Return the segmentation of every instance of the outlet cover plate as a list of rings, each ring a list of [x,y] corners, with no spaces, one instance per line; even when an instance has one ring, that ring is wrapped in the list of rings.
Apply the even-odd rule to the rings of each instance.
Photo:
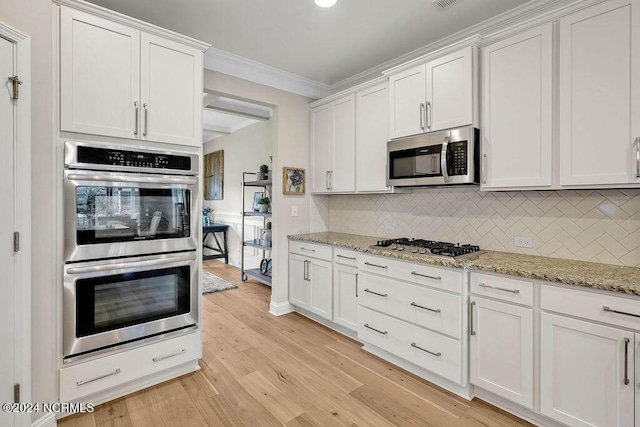
[[[514,246],[516,247],[529,248],[533,248],[533,238],[531,237],[515,237],[514,240]]]

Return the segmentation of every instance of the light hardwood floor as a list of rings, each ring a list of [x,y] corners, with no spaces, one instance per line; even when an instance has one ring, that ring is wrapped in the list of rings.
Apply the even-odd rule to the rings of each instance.
[[[524,426],[530,424],[477,399],[469,402],[454,395],[361,350],[359,343],[295,313],[277,317],[269,314],[270,289],[258,283],[239,281],[239,269],[213,260],[204,263],[206,269],[238,285],[238,289],[203,296],[203,357],[200,362],[201,370],[101,405],[91,414],[78,414],[59,421],[60,427],[144,426],[154,427],[195,426],[425,426]]]

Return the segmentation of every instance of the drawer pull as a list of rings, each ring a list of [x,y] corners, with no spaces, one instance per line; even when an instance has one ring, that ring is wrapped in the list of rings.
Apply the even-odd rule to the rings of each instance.
[[[77,381],[77,385],[80,386],[100,380],[105,378],[119,374],[121,372],[120,368],[117,368],[116,370],[110,373],[94,378],[87,380],[81,380]]]
[[[308,251],[313,253],[316,251],[313,249],[309,249],[304,247],[300,247],[301,250]]]
[[[437,357],[439,357],[443,354],[440,352],[433,352],[429,350],[423,348],[419,346],[414,342],[412,342],[411,345],[411,347],[415,348],[430,354],[435,356]]]
[[[491,289],[495,290],[508,292],[516,294],[520,294],[520,290],[516,289],[511,289],[498,287],[487,285],[484,283],[479,283],[478,286],[484,288]]]
[[[624,355],[625,359],[624,370],[624,379],[623,381],[624,385],[628,385],[630,382],[628,372],[628,349],[630,341],[630,339],[629,338],[625,338],[625,348]]]
[[[628,316],[636,317],[640,318],[640,315],[636,314],[619,311],[611,308],[607,306],[603,306],[603,310],[606,312],[608,312],[625,315]]]
[[[357,259],[354,257],[349,257],[339,254],[335,255],[340,258],[346,259],[354,261]]]
[[[385,335],[389,332],[385,331],[382,331],[372,327],[365,323],[364,326],[365,327],[376,332],[380,334]]]
[[[378,293],[374,291],[368,290],[370,289],[365,288],[365,292],[376,295],[382,297],[387,297],[388,295],[389,294],[384,294]]]
[[[389,267],[387,266],[383,266],[375,264],[370,263],[368,262],[363,263],[368,266],[375,267],[383,269],[387,269]]]
[[[411,306],[419,308],[430,311],[436,313],[440,313],[441,311],[441,309],[434,309],[416,304],[415,302],[411,302]]]
[[[186,353],[188,351],[185,349],[181,349],[179,352],[165,356],[159,357],[155,358],[157,357],[152,358],[153,363],[154,362],[158,362],[161,361],[174,357],[181,355]]]
[[[412,271],[411,274],[417,276],[431,279],[436,280],[441,280],[443,279],[439,276],[431,276],[418,273],[416,271]]]

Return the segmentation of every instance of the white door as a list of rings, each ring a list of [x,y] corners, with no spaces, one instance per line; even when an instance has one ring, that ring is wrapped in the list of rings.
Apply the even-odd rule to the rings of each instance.
[[[634,425],[634,375],[633,356],[634,334],[622,330],[546,313],[541,313],[540,383],[541,413],[570,426],[630,427]]]
[[[140,98],[140,32],[125,26],[68,8],[61,8],[60,56],[61,130],[67,131],[126,138],[137,138],[136,114]]]
[[[357,268],[334,264],[333,271],[333,292],[334,322],[354,331],[357,329],[357,296],[358,292],[357,285],[358,272]]]
[[[310,286],[309,310],[314,313],[329,320],[333,320],[332,275],[332,263],[327,261],[311,259],[308,268],[308,275],[311,281]]]
[[[426,131],[425,117],[426,101],[426,88],[425,65],[421,65],[389,77],[390,115],[390,138],[396,138],[423,133]]]
[[[612,0],[560,19],[560,77],[559,81],[560,135],[560,185],[619,184],[638,182],[637,138],[640,137],[640,27],[640,0]]]
[[[358,93],[356,99],[356,190],[365,192],[372,191],[387,191],[391,188],[386,186],[387,162],[387,143],[389,139],[389,104],[388,83],[386,82]]]
[[[533,410],[533,398],[534,394],[533,385],[533,309],[476,297],[471,297],[473,319],[472,322],[473,328],[470,340],[470,382],[475,385]]]
[[[482,130],[483,176],[481,180],[483,189],[512,187],[547,186],[552,185],[553,92],[553,50],[552,23],[545,25],[483,48],[483,123]]]
[[[289,296],[291,304],[303,308],[308,308],[309,304],[309,283],[307,274],[309,261],[304,257],[294,254],[289,254],[289,280],[290,296]]]
[[[310,113],[311,139],[311,193],[329,193],[330,152],[333,139],[333,112],[331,104],[312,109]]]
[[[426,97],[427,101],[426,126],[428,132],[474,124],[474,86],[473,57],[475,53],[472,47],[457,52],[450,54],[426,64]]]
[[[14,305],[15,297],[14,256],[12,242],[14,227],[14,130],[15,106],[12,97],[12,86],[8,79],[15,75],[15,67],[14,44],[0,37],[0,77],[4,82],[0,96],[0,201],[0,243],[0,270],[2,274],[0,285],[2,300],[0,307],[0,341],[3,345],[3,349],[0,353],[0,403],[13,402],[13,386],[16,382],[15,369],[15,318]],[[0,416],[0,426],[13,426],[15,422],[14,415],[1,411]]]
[[[330,177],[330,187],[332,192],[354,192],[356,183],[355,180],[356,175],[355,168],[355,95],[353,94],[337,101],[333,103],[334,121],[334,135],[332,147],[332,165]]]
[[[202,55],[200,51],[150,34],[142,33],[141,40],[141,67],[142,137],[147,140],[196,146],[202,146],[202,113],[201,85],[202,81]]]

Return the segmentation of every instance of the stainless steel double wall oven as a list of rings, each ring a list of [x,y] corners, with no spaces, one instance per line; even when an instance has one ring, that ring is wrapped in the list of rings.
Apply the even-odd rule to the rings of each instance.
[[[64,196],[64,232],[63,351],[65,359],[160,334],[196,326],[198,319],[198,255],[200,216],[196,209],[199,196],[198,187],[199,160],[198,155],[118,147],[107,144],[67,141],[65,145]]]

